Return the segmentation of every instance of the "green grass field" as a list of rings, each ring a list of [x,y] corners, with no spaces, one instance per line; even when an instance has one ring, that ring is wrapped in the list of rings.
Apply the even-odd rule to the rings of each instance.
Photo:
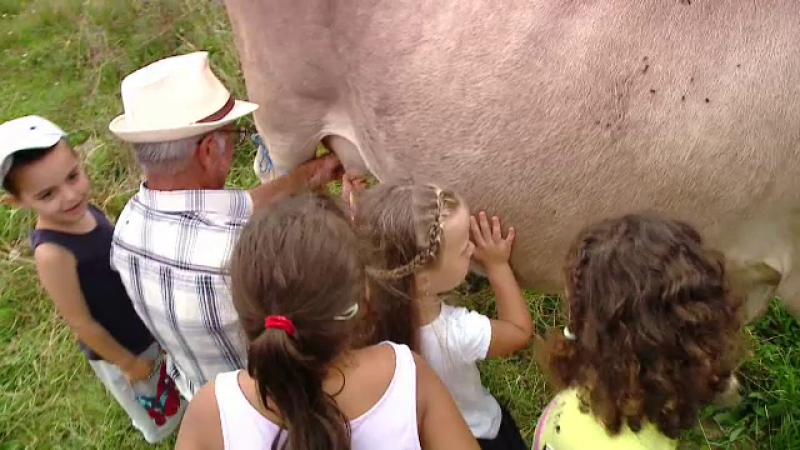
[[[93,199],[115,218],[136,187],[140,177],[128,148],[115,141],[107,130],[108,122],[122,110],[118,89],[122,76],[161,57],[202,49],[210,51],[215,72],[239,97],[244,96],[244,87],[225,11],[218,0],[103,1],[55,0],[0,0],[0,122],[33,113],[50,118],[72,133],[70,138],[84,156],[94,187]],[[115,402],[93,376],[69,332],[38,285],[26,239],[33,220],[29,214],[0,206],[0,390],[0,449],[92,449],[131,449],[148,447]],[[756,340],[753,357],[743,368],[745,399],[741,406],[729,411],[707,410],[698,428],[684,437],[686,448],[774,449],[779,450],[800,449],[800,327],[779,306],[774,306],[767,317],[748,330]],[[481,366],[487,387],[512,410],[526,438],[530,441],[536,419],[551,393],[529,353]],[[560,323],[556,299],[528,295],[539,331]],[[254,148],[242,148],[229,184],[250,187],[257,183],[251,169]],[[463,300],[486,313],[493,313],[491,294],[483,291]],[[173,439],[158,448],[171,448]]]

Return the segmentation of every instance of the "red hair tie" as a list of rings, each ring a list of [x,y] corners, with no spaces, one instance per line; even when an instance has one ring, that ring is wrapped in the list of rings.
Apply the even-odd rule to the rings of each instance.
[[[277,329],[281,330],[285,332],[290,336],[294,334],[295,330],[294,326],[290,319],[284,316],[280,315],[271,315],[266,317],[264,322],[265,330],[273,329]]]

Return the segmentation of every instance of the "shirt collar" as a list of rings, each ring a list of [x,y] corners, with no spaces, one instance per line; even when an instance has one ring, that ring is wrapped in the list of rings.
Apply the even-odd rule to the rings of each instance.
[[[253,209],[252,199],[248,191],[223,189],[219,190],[185,190],[165,191],[151,190],[142,182],[137,196],[139,202],[148,208],[159,211],[168,212],[196,212],[217,213],[237,217],[249,217]]]

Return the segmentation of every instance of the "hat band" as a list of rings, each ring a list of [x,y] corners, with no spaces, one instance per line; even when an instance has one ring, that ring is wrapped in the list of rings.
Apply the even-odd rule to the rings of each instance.
[[[235,100],[232,94],[227,101],[217,112],[213,113],[205,118],[197,121],[196,123],[203,123],[214,122],[219,120],[225,117],[234,108],[235,104]]]

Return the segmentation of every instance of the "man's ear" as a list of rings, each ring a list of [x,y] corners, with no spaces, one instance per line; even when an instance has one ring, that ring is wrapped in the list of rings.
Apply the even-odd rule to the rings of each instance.
[[[211,133],[202,137],[195,150],[197,159],[200,164],[207,173],[215,170],[219,163],[218,160],[218,149],[216,149],[216,144]]]

